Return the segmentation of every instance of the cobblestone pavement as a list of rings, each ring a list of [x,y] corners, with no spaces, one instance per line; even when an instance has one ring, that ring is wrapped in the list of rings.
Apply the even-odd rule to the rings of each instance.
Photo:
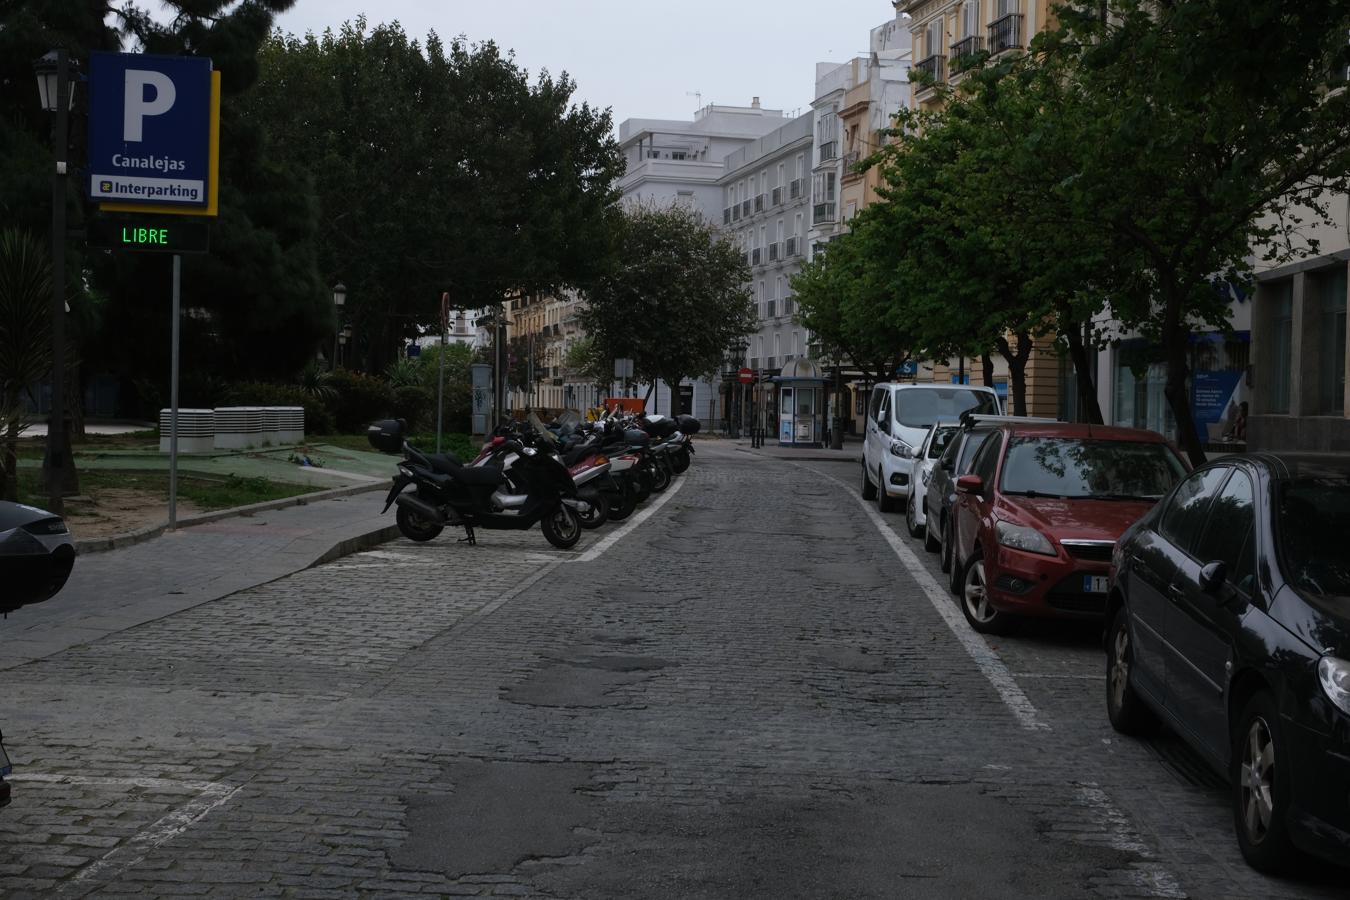
[[[552,550],[539,533],[481,532],[479,546],[400,541],[148,622],[9,670],[0,716],[17,770],[14,804],[0,813],[0,896],[134,895],[215,897],[528,896],[561,898],[928,897],[1338,897],[1341,876],[1323,870],[1298,883],[1256,877],[1237,858],[1222,792],[1175,743],[1118,741],[1100,711],[1100,657],[1091,631],[1043,628],[990,644],[954,631],[928,576],[879,530],[852,488],[856,466],[760,458],[711,443],[650,518],[608,546],[606,529],[569,554]]]

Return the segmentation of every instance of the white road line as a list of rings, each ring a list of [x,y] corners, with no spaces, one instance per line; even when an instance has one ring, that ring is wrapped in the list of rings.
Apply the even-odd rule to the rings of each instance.
[[[132,787],[165,792],[179,791],[197,794],[192,800],[173,810],[102,857],[79,871],[58,889],[57,894],[64,894],[82,888],[88,880],[116,875],[139,864],[149,853],[181,834],[212,811],[230,800],[242,787],[213,782],[185,781],[156,778],[106,778],[36,773],[19,773],[9,779],[16,782],[64,784],[87,786]]]
[[[677,477],[664,493],[645,509],[635,514],[617,530],[613,532],[579,556],[564,561],[574,563],[592,562],[621,539],[630,533],[653,515],[676,494],[687,480],[687,477]]]
[[[1023,728],[1030,730],[1049,729],[1049,725],[1041,721],[1037,710],[1017,683],[1009,669],[981,637],[972,631],[962,615],[955,608],[951,601],[950,593],[937,582],[908,545],[888,524],[874,507],[865,501],[841,480],[808,467],[793,463],[819,477],[829,478],[854,497],[923,591],[929,601]]]
[[[1110,846],[1114,849],[1135,854],[1141,857],[1141,861],[1131,864],[1130,872],[1135,884],[1151,896],[1169,898],[1184,898],[1189,897],[1173,874],[1160,863],[1156,861],[1152,852],[1131,829],[1128,817],[1114,805],[1105,792],[1094,784],[1087,784],[1078,786],[1077,792],[1080,801],[1095,813],[1099,824],[1107,829]]]
[[[1014,673],[1014,677],[1021,679],[1056,679],[1079,680],[1105,681],[1107,676],[1096,674],[1067,674],[1045,673],[1029,673],[1020,672]]]

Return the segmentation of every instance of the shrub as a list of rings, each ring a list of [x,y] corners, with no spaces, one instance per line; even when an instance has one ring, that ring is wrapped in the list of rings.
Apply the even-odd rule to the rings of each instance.
[[[412,385],[406,385],[393,388],[393,416],[407,420],[409,430],[415,431],[427,427],[434,427],[434,417],[435,397],[432,391],[420,386]]]
[[[388,416],[394,408],[394,392],[388,383],[376,377],[341,369],[332,373],[330,384],[336,391],[336,397],[330,402],[339,433],[363,433],[370,422]]]

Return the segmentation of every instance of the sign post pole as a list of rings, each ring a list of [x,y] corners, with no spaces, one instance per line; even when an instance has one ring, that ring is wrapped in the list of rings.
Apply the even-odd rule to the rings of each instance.
[[[441,342],[439,358],[439,366],[437,400],[436,449],[437,454],[442,453],[443,401],[446,346],[447,316],[448,293],[443,293],[441,300]]]
[[[171,379],[170,390],[170,455],[168,529],[173,531],[176,527],[177,480],[178,470],[178,441],[180,313],[181,255],[173,254],[172,277]]]

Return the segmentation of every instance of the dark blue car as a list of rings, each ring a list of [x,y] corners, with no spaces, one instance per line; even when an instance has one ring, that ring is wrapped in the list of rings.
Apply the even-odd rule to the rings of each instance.
[[[1258,454],[1225,458],[1196,470],[1123,536],[1115,549],[1107,615],[1107,709],[1115,729],[1136,734],[1160,719],[1229,779],[1237,840],[1248,863],[1263,871],[1283,871],[1304,851],[1344,865],[1350,858],[1350,523],[1350,459],[1344,456]]]

